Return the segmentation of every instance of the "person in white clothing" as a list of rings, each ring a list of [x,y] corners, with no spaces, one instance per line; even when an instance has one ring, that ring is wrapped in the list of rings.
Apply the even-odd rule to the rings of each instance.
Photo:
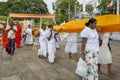
[[[48,26],[49,30],[47,35],[48,41],[48,60],[50,63],[54,63],[54,61],[56,50],[55,41],[56,43],[56,38],[55,33],[53,29],[53,25],[50,25]]]
[[[40,49],[38,50],[38,54],[39,58],[43,56],[45,59],[47,56],[47,34],[46,25],[44,24],[42,24],[42,26],[40,30],[38,32],[39,37]]]
[[[59,32],[56,36],[57,40],[56,44],[56,48],[59,49],[60,47],[60,34]]]
[[[86,24],[85,30],[84,28],[81,33],[82,41],[82,55],[83,61],[84,59],[86,63],[88,68],[87,69],[87,80],[98,80],[98,59],[99,45],[99,36],[98,32],[97,32],[95,27],[96,27],[97,22],[96,19],[93,18],[89,19],[89,20]]]
[[[28,25],[28,27],[25,32],[26,33],[26,37],[25,44],[28,45],[28,46],[33,44],[33,39],[32,30],[30,25]]]
[[[75,56],[75,60],[77,60],[77,44],[78,34],[76,33],[70,33],[67,39],[66,47],[65,48],[65,52],[69,54],[69,59],[71,59],[71,54],[74,54]]]
[[[11,20],[9,24],[8,26],[7,24],[6,30],[8,33],[7,37],[8,39],[7,46],[6,47],[6,52],[7,50],[8,54],[13,55],[15,50],[15,34],[17,30],[17,28],[12,20]]]
[[[101,37],[102,42],[102,46],[101,44],[98,57],[98,61],[99,65],[98,63],[98,69],[101,74],[101,69],[100,68],[101,64],[107,64],[108,66],[108,73],[111,74],[111,67],[112,59],[110,50],[108,46],[109,39],[110,35],[110,33],[103,33]]]
[[[61,27],[60,30],[57,32],[55,32],[56,38],[57,40],[56,45],[56,49],[58,50],[60,47],[60,39],[61,41],[60,37],[60,33],[62,29]],[[54,31],[56,31],[55,28]]]

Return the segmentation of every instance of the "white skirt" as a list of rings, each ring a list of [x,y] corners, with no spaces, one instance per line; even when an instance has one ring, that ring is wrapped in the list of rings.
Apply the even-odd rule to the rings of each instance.
[[[56,42],[56,48],[60,48],[60,42]]]
[[[33,44],[33,39],[31,35],[26,35],[25,45],[26,44]]]
[[[48,60],[50,63],[54,62],[55,55],[56,51],[56,48],[55,43],[48,42]]]
[[[66,54],[67,53],[71,53],[73,54],[77,53],[77,43],[75,42],[67,42],[65,49]]]
[[[104,45],[104,43],[100,48],[98,56],[98,63],[103,64],[107,64],[112,63],[112,59],[110,51],[108,47],[108,45]]]

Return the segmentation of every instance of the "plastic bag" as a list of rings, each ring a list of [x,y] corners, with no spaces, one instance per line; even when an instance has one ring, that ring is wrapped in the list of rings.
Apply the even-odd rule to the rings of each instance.
[[[77,69],[76,67],[75,73],[81,76],[86,78],[87,76],[87,71],[88,67],[85,61],[81,58],[79,58],[79,60],[77,64]]]

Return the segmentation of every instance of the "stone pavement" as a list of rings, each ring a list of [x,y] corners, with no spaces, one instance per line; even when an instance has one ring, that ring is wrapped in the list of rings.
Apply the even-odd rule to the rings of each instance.
[[[33,47],[22,45],[22,48],[16,49],[16,51],[14,55],[12,56],[8,55],[5,51],[5,49],[0,46],[0,80],[82,80],[81,77],[75,74],[75,70],[77,63],[74,59],[73,57],[70,61],[70,59],[68,59],[68,54],[65,54],[64,51],[65,44],[63,43],[61,43],[61,49],[59,50],[57,50],[55,61],[55,64],[49,64],[47,59],[39,59],[37,56],[37,51],[38,47],[36,46]],[[113,68],[113,74],[115,75],[111,76],[107,75],[107,72],[106,65],[103,65],[102,68],[103,73],[101,74],[100,75],[100,80],[120,80],[120,61],[120,42],[116,42],[112,41],[111,46],[112,44],[112,51],[113,61],[113,65],[112,70]],[[78,46],[79,51],[77,52],[80,52],[80,44],[78,44],[79,48]],[[78,57],[80,54],[81,53],[78,53]]]

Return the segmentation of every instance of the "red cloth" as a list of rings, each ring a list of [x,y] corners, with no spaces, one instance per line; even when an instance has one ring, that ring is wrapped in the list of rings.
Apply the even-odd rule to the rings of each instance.
[[[7,34],[6,27],[4,27],[2,31],[2,46],[5,47],[6,47],[7,41],[8,43]]]
[[[16,47],[20,47],[21,43],[21,38],[22,28],[19,24],[17,27],[17,31],[15,37]]]

